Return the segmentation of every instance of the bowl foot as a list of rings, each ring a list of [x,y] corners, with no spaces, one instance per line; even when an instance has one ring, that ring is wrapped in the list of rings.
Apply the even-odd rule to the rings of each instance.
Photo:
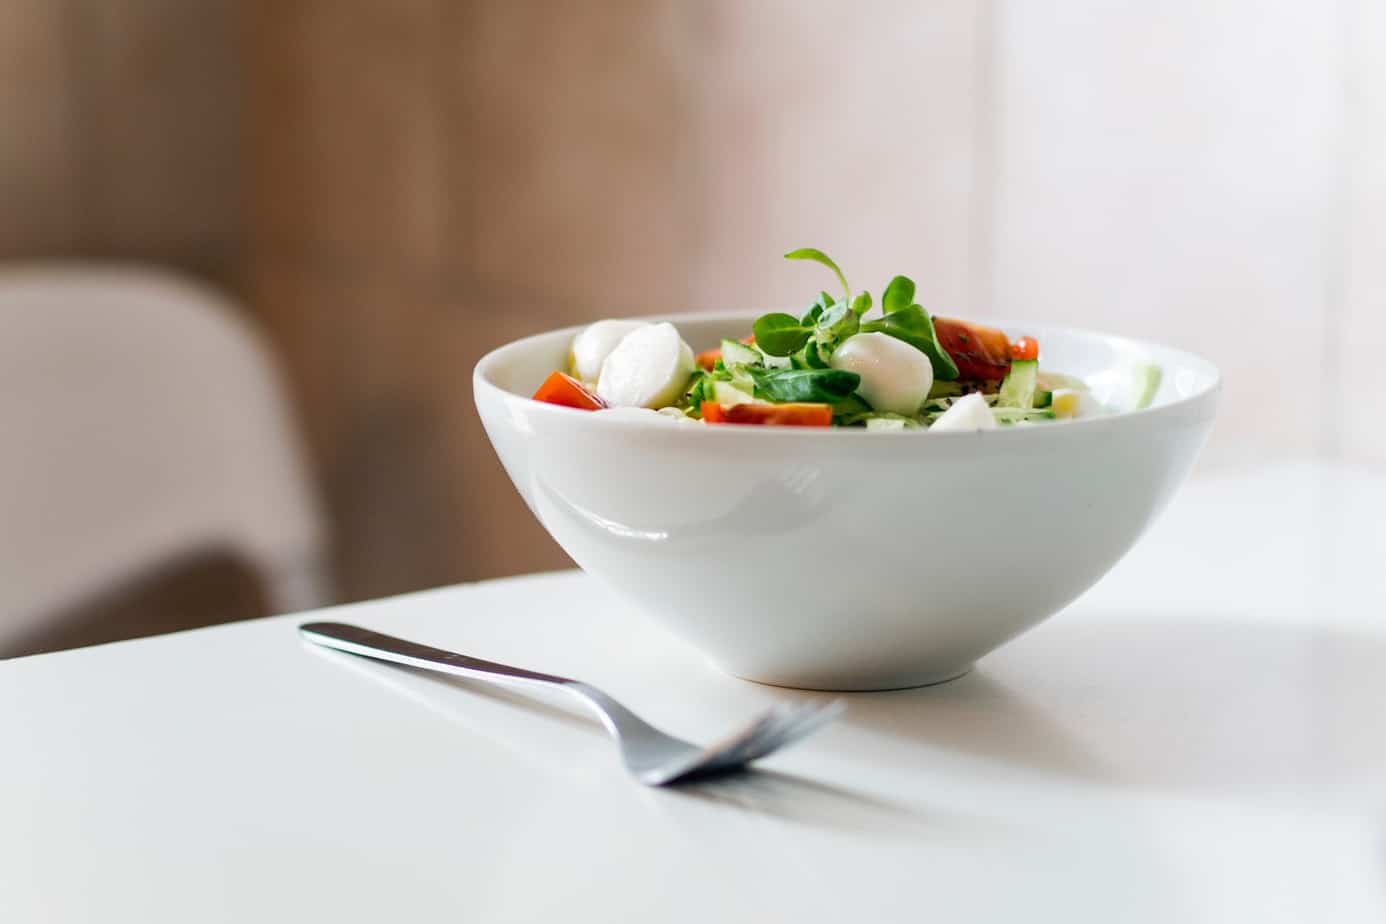
[[[959,668],[916,675],[912,674],[887,675],[875,678],[868,676],[859,678],[831,677],[816,679],[811,676],[793,677],[758,676],[726,669],[720,665],[714,665],[724,672],[741,679],[766,685],[792,689],[832,692],[875,692],[918,688],[942,684],[958,679],[970,672],[975,665],[968,664]]]

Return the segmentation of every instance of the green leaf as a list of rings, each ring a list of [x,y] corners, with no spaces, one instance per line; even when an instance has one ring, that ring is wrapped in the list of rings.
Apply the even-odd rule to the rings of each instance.
[[[868,417],[875,414],[870,405],[857,395],[854,394],[846,398],[833,402],[834,422],[841,426],[850,426],[862,423]]]
[[[810,340],[805,346],[801,354],[795,355],[802,355],[805,368],[822,369],[829,368],[829,364],[821,355],[814,340]]]
[[[892,314],[909,308],[913,303],[916,287],[912,280],[904,276],[895,276],[890,282],[884,291],[882,298],[882,309],[885,314]]]
[[[825,360],[830,357],[839,344],[856,333],[860,328],[859,318],[846,300],[836,302],[823,313],[816,323],[812,341],[820,357]]]
[[[869,292],[862,291],[852,302],[852,311],[860,318],[869,312],[872,306],[872,298]]]
[[[860,375],[845,370],[827,369],[808,369],[764,370],[747,366],[747,371],[754,381],[754,392],[756,397],[777,403],[800,402],[836,404],[853,396],[860,381]]]
[[[803,317],[801,323],[805,326],[813,326],[826,308],[832,305],[835,301],[831,295],[824,291],[820,293],[819,297],[810,307]]]
[[[831,269],[836,275],[844,290],[846,297],[850,299],[851,295],[851,290],[842,271],[834,261],[821,251],[814,248],[801,248],[789,252],[784,255],[786,259],[797,260],[811,260],[819,263]]]
[[[701,370],[695,374],[691,386],[685,394],[685,403],[694,416],[701,417],[701,405],[703,401],[714,401],[714,377],[711,373]]]
[[[769,313],[758,318],[753,325],[756,345],[767,354],[773,356],[789,356],[801,350],[813,332],[813,327],[803,325],[799,320],[786,313]]]
[[[915,346],[930,359],[936,379],[947,381],[955,380],[959,373],[954,361],[938,342],[931,318],[921,306],[916,304],[877,319],[863,323],[860,328],[864,332],[882,332]]]

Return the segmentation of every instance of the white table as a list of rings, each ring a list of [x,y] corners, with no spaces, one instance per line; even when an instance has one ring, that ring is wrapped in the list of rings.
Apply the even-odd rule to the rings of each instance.
[[[598,727],[560,701],[542,704],[301,646],[294,616],[0,663],[0,922],[386,921],[1085,921],[1386,921],[1386,474],[1302,464],[1194,481],[1138,549],[1079,604],[983,661],[968,678],[926,690],[850,696],[849,713],[832,728],[765,763],[768,772],[682,790],[649,790],[627,779]],[[337,609],[331,616],[487,657],[590,679],[676,734],[708,739],[789,692],[730,679],[576,572],[453,588]]]

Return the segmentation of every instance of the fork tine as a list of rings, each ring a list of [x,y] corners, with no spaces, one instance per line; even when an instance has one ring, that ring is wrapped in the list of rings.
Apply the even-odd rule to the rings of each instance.
[[[710,748],[706,759],[700,766],[710,770],[726,769],[747,764],[771,753],[790,743],[803,737],[834,718],[843,710],[843,703],[839,700],[816,702],[804,705],[783,703],[773,708],[729,742],[717,748]]]
[[[743,762],[749,763],[800,740],[834,719],[844,711],[845,703],[840,699],[816,702],[799,707],[785,717],[774,730],[749,743],[745,753],[738,755]]]
[[[732,766],[746,763],[755,754],[763,753],[763,743],[777,738],[793,719],[785,708],[777,706],[764,714],[755,722],[722,746],[710,749],[709,763],[716,766]]]

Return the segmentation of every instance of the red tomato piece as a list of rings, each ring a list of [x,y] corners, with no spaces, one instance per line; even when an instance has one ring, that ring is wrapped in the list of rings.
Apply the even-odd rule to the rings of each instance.
[[[830,405],[814,403],[762,404],[743,403],[727,407],[711,402],[705,402],[702,406],[703,419],[708,423],[783,426],[827,427],[832,425],[832,409]]]
[[[1031,337],[1023,336],[1010,345],[1010,358],[1014,361],[1024,361],[1039,360],[1039,345],[1037,340]]]
[[[553,371],[533,395],[534,400],[585,410],[597,410],[605,408],[606,404],[601,398],[590,391],[578,380],[560,371]]]
[[[998,329],[948,318],[934,317],[933,322],[938,341],[958,366],[960,379],[975,381],[1001,381],[1010,370],[1011,348],[1007,335]]]

